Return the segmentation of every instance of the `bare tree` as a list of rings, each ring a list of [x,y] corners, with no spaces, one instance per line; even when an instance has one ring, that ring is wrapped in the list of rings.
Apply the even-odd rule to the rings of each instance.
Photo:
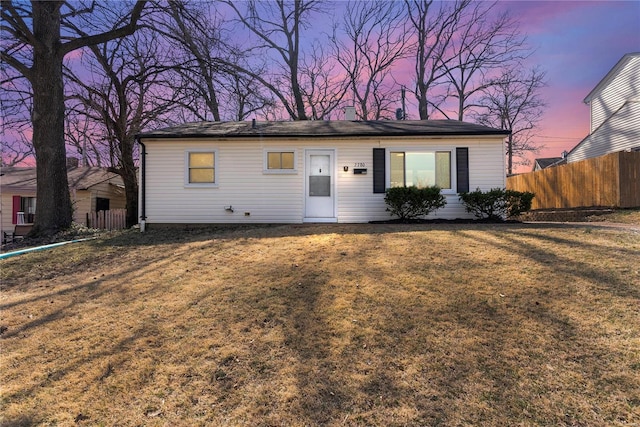
[[[538,123],[542,116],[545,103],[540,97],[539,91],[545,84],[545,73],[536,67],[526,72],[518,71],[515,67],[510,69],[505,69],[499,78],[490,86],[483,90],[483,95],[479,103],[484,109],[474,115],[478,123],[511,131],[506,144],[507,168],[507,174],[513,174],[514,158],[521,157],[527,152],[535,152],[542,147],[533,143],[532,138]]]
[[[221,40],[220,19],[215,10],[208,8],[206,4],[190,4],[180,1],[170,1],[167,9],[172,20],[167,24],[168,28],[164,33],[168,41],[176,46],[174,52],[178,53],[179,62],[176,69],[183,81],[180,87],[185,94],[186,103],[182,107],[190,110],[200,120],[212,119],[217,122],[221,120],[219,96],[219,79],[220,71],[215,59],[220,53]],[[201,16],[208,16],[210,19],[200,19]]]
[[[450,86],[450,94],[457,102],[454,108],[457,120],[463,121],[466,112],[476,106],[472,100],[486,88],[494,84],[493,76],[512,63],[525,59],[528,54],[525,38],[519,32],[517,24],[506,12],[494,17],[493,9],[496,3],[475,2],[470,4],[462,11],[462,15],[450,44],[449,51],[451,58],[444,67],[446,71],[446,81]]]
[[[85,106],[81,104],[72,104],[67,110],[65,121],[65,133],[68,155],[73,153],[74,150],[81,159],[81,166],[95,166],[102,167],[108,158],[108,154],[101,143],[103,138],[102,135],[101,123],[97,123],[87,119],[86,114],[87,111]]]
[[[437,91],[448,71],[452,66],[451,44],[464,12],[471,3],[471,0],[457,0],[453,2],[444,2],[434,5],[432,0],[404,0],[414,40],[412,51],[415,58],[415,85],[414,94],[418,103],[418,112],[421,120],[429,119],[432,110],[437,110],[446,99],[446,91]]]
[[[350,89],[352,90],[357,113],[362,120],[374,119],[378,120],[392,113],[392,103],[398,100],[399,89],[393,80],[391,74],[392,67],[401,59],[407,55],[406,47],[408,38],[405,11],[401,3],[377,0],[375,1],[351,1],[347,3],[342,30],[344,34],[338,34],[335,30],[332,39],[336,60],[346,72]]]
[[[128,38],[91,46],[84,65],[91,73],[91,79],[76,74],[68,73],[75,90],[71,97],[76,103],[75,111],[82,113],[86,122],[91,122],[91,135],[84,135],[85,141],[99,135],[107,156],[108,168],[122,177],[125,189],[127,216],[127,226],[137,224],[138,188],[136,166],[136,152],[135,135],[145,128],[150,126],[170,123],[170,113],[175,107],[171,93],[170,83],[164,79],[164,74],[170,67],[168,58],[161,53],[162,47],[158,41],[157,34],[147,30],[142,30]]]
[[[16,166],[24,162],[33,156],[33,148],[29,141],[21,134],[16,138],[7,138],[0,141],[1,149],[0,165],[8,167]]]
[[[225,26],[229,23],[219,14],[215,3],[195,3],[175,0],[168,3],[166,10],[168,19],[156,26],[171,46],[175,64],[173,68],[180,80],[176,82],[176,88],[181,94],[181,107],[189,112],[195,120],[210,120],[219,121],[228,118],[242,120],[272,101],[268,96],[264,96],[261,90],[262,86],[254,77],[264,73],[259,69],[253,70],[253,75],[246,74],[240,66],[245,63],[247,52],[237,46],[232,40],[232,32]],[[210,19],[200,19],[207,15]]]
[[[61,1],[33,1],[30,5],[23,2],[3,0],[0,15],[2,19],[0,39],[5,40],[0,51],[0,59],[12,67],[30,83],[33,95],[33,108],[31,116],[33,131],[33,144],[37,161],[37,187],[38,201],[32,235],[49,235],[71,226],[72,208],[66,170],[64,78],[62,69],[64,59],[67,54],[80,48],[127,36],[134,32],[146,2],[142,0],[135,3],[117,23],[106,31],[100,30],[87,36],[67,36],[66,25],[77,17],[94,13],[99,4],[93,2],[88,6],[78,2],[72,4]]]
[[[262,52],[266,57],[273,51],[275,58],[270,58],[278,63],[278,67],[272,68],[269,80],[258,73],[252,71],[247,67],[235,67],[240,71],[244,72],[263,84],[280,102],[292,119],[297,120],[305,120],[309,118],[301,86],[299,69],[302,56],[300,44],[303,31],[310,26],[312,14],[321,11],[321,0],[296,0],[292,1],[280,0],[265,2],[254,0],[249,0],[243,10],[239,10],[238,3],[232,0],[223,0],[234,12],[238,19],[250,33],[257,37],[258,42],[254,48]]]
[[[343,78],[339,68],[326,66],[330,63],[331,57],[325,51],[320,44],[316,42],[313,45],[311,52],[302,62],[300,70],[301,89],[305,103],[309,106],[310,112],[310,118],[314,120],[323,120],[331,118],[333,114],[341,105],[346,93],[350,86],[349,81]]]
[[[33,146],[30,141],[31,127],[32,94],[29,86],[25,80],[14,70],[1,63],[0,68],[0,87],[2,87],[2,95],[0,99],[0,111],[2,115],[1,126],[1,132],[3,136],[0,162],[4,166],[14,166],[20,164],[34,155]]]

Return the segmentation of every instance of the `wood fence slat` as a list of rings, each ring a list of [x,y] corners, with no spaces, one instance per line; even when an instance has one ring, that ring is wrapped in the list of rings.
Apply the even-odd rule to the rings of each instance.
[[[88,227],[92,228],[108,230],[117,230],[126,228],[126,209],[115,209],[106,211],[92,212],[88,213],[88,221],[89,219]]]
[[[551,209],[589,207],[640,207],[640,152],[618,152],[599,157],[549,168],[529,173],[512,176],[507,178],[507,188],[519,191],[529,191],[536,194],[532,204],[532,209]]]

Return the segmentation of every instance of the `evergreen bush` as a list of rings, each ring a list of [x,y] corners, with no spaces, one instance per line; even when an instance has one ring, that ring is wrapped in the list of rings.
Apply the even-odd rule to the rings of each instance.
[[[395,187],[387,189],[385,193],[385,202],[388,206],[386,210],[393,216],[397,216],[402,220],[409,220],[419,218],[427,215],[446,205],[446,199],[441,193],[441,188],[434,186],[420,188],[413,186],[408,187]]]
[[[476,218],[481,219],[503,220],[509,218],[515,217],[531,209],[534,193],[528,192],[522,192],[498,188],[494,188],[486,192],[482,192],[479,188],[472,192],[461,193],[459,197],[465,206],[466,211],[473,214]]]

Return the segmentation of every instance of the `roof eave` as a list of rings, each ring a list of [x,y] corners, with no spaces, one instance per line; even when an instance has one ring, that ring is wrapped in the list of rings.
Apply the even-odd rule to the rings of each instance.
[[[196,133],[146,133],[137,135],[136,139],[158,139],[181,138],[189,139],[200,138],[234,139],[263,138],[268,138],[272,139],[281,138],[318,138],[345,137],[349,138],[386,137],[446,137],[501,136],[505,137],[512,133],[507,130],[497,130],[495,131],[463,132],[434,132],[412,133],[383,133],[379,134],[375,133],[357,133],[341,134],[337,133],[327,134],[313,134],[303,133],[281,134],[218,134]]]
[[[602,88],[604,86],[609,83],[612,79],[618,72],[621,68],[625,66],[627,62],[631,60],[632,58],[640,56],[640,52],[634,52],[623,55],[622,57],[611,69],[589,93],[583,100],[583,103],[588,104],[590,103],[596,93],[598,93]]]

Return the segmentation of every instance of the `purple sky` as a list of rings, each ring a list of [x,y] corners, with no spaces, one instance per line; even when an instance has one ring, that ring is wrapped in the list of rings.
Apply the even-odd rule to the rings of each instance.
[[[566,0],[546,1],[499,0],[496,11],[508,10],[513,18],[521,23],[521,32],[527,35],[529,43],[535,50],[528,66],[541,66],[547,73],[548,86],[541,93],[547,104],[546,112],[541,122],[536,142],[545,146],[539,153],[529,157],[555,157],[579,143],[589,133],[589,108],[582,101],[625,53],[640,52],[640,0],[618,1],[570,1]],[[412,65],[406,68],[407,78],[402,78],[403,71],[398,69],[396,77],[409,83],[412,72]],[[516,171],[521,172],[531,170],[531,166],[524,166]],[[336,9],[343,2],[335,2]]]
[[[529,43],[537,50],[531,59],[533,64],[540,64],[547,72],[548,85],[542,94],[548,105],[545,115],[542,120],[539,141],[546,146],[536,157],[558,157],[563,150],[570,150],[589,133],[589,109],[583,100],[625,53],[640,51],[640,1],[629,1],[501,1],[499,7],[508,10],[522,25],[522,31],[528,35]],[[525,167],[520,171],[528,171],[531,167]]]

